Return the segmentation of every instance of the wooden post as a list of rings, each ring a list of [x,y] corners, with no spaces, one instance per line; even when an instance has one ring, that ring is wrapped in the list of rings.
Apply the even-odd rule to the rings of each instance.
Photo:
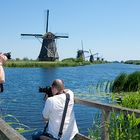
[[[109,133],[108,128],[110,121],[110,111],[102,110],[102,135],[101,136],[102,140],[109,140]]]

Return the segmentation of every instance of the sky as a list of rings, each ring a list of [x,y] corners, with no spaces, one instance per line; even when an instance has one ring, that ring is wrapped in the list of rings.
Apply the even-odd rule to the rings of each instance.
[[[30,59],[36,59],[38,56],[41,48],[41,44],[36,38],[30,37],[21,37],[20,33],[36,33],[43,34],[45,33],[46,19],[46,11],[48,8],[50,12],[49,17],[49,31],[53,33],[64,34],[68,34],[69,38],[67,39],[58,39],[56,42],[60,60],[71,57],[76,58],[77,52],[78,49],[82,49],[81,40],[83,43],[83,47],[85,51],[91,50],[93,54],[98,52],[100,57],[101,57],[108,61],[117,61],[136,60],[140,60],[140,0],[0,0],[0,52],[11,52],[12,57],[13,59],[26,57]],[[90,53],[85,53],[87,60]]]

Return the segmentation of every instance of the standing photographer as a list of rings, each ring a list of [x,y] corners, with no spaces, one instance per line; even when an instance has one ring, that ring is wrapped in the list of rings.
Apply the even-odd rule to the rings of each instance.
[[[67,111],[65,118],[61,140],[72,140],[74,137],[78,132],[78,130],[74,114],[74,108],[73,110],[74,102],[74,95],[72,91],[68,89],[64,89],[64,84],[62,80],[58,79],[57,79],[53,81],[51,89],[52,91],[53,96],[48,98],[46,101],[45,106],[42,113],[45,121],[49,121],[48,126],[48,133],[49,133],[55,138],[59,137],[58,136],[59,130],[61,123],[63,113],[65,104],[66,96],[65,94],[69,94],[70,95],[70,99],[68,104]]]
[[[5,54],[1,53],[0,54],[0,93],[4,91],[3,83],[5,82],[5,73],[3,67],[3,66],[6,62],[8,58],[9,60],[11,56],[10,53],[3,53]]]

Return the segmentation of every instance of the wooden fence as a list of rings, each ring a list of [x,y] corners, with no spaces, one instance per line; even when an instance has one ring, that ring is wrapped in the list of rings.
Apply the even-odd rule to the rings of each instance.
[[[114,111],[117,112],[122,112],[126,114],[132,114],[134,112],[137,117],[140,117],[140,110],[131,109],[122,107],[120,107],[113,105],[106,104],[93,101],[89,101],[89,100],[82,99],[75,97],[75,103],[85,105],[91,107],[97,108],[102,110],[102,124],[104,124],[102,128],[102,136],[101,136],[102,138],[100,139],[105,140],[109,140],[109,134],[107,126],[105,124],[107,123],[108,125],[110,118],[110,112]]]

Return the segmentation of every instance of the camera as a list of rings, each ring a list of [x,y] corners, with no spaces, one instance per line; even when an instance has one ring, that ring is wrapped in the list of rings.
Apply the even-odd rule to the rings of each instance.
[[[47,87],[39,87],[39,92],[44,93],[45,93],[45,96],[44,99],[46,96],[49,97],[53,96],[52,91],[50,86],[45,86]]]
[[[4,53],[4,55],[8,58],[6,59],[11,59],[11,52],[7,52],[9,53]]]

